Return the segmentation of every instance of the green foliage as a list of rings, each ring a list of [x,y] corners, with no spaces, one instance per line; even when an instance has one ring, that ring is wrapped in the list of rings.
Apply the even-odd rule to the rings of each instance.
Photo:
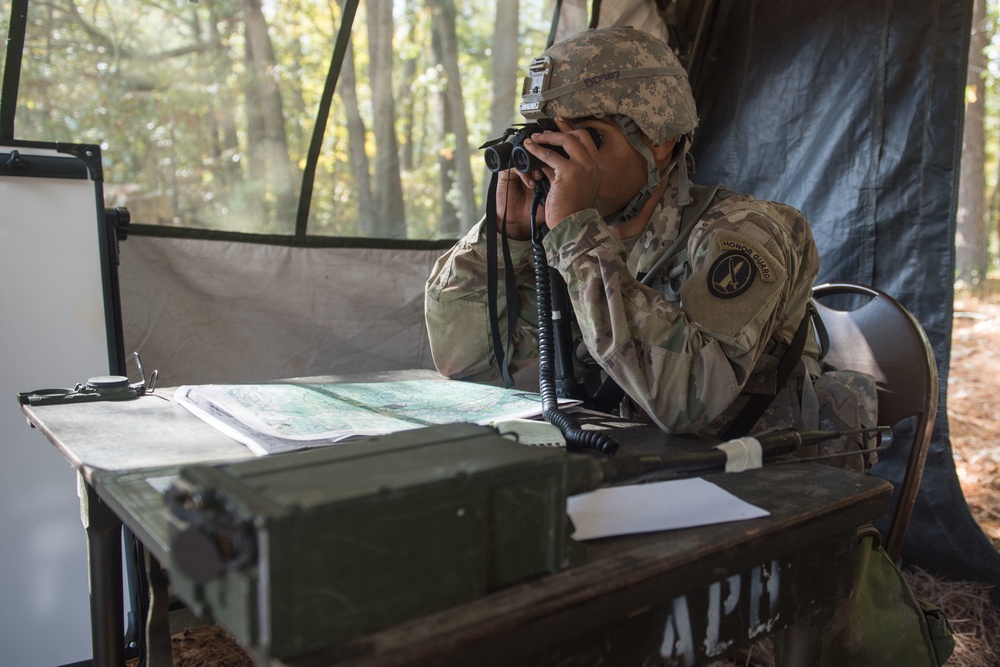
[[[308,0],[262,0],[261,6],[274,55],[273,69],[250,45],[251,19],[243,12],[255,0],[202,0],[197,3],[150,3],[133,0],[51,0],[30,5],[15,129],[17,139],[99,144],[103,152],[107,205],[128,206],[135,222],[266,233],[292,233],[295,223],[280,203],[282,192],[297,191],[342,14],[339,2]],[[441,130],[435,96],[445,84],[442,66],[433,59],[431,14],[423,1],[395,0],[393,79],[400,144],[412,157],[402,171],[409,238],[435,238],[441,213],[438,152],[454,150],[455,133]],[[351,166],[344,98],[336,95],[316,172],[308,234],[343,236],[362,235],[359,186]],[[474,173],[482,173],[480,146],[489,136],[489,103],[493,87],[490,59],[496,3],[455,0],[459,60]],[[366,127],[366,136],[359,138],[371,162],[375,151],[370,129],[373,112],[363,1],[354,24],[353,41],[358,109]],[[523,61],[543,50],[550,19],[549,0],[521,0]],[[280,96],[280,119],[267,105],[262,95]],[[0,23],[8,25],[9,3],[1,3]],[[281,171],[281,152],[287,153],[287,172]],[[458,192],[447,192],[448,201],[458,202]]]

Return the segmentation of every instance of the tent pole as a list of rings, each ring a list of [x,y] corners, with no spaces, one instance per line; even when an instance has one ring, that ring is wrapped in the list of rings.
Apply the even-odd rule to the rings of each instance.
[[[303,174],[296,218],[295,237],[304,237],[306,233],[315,175],[324,137],[336,84],[349,43],[355,16],[360,0],[347,0],[343,5],[343,12],[331,61],[318,111],[311,142]]]
[[[14,120],[16,108],[27,19],[28,0],[13,0],[12,2],[6,53],[6,64],[2,84],[0,88],[0,139],[14,139]]]

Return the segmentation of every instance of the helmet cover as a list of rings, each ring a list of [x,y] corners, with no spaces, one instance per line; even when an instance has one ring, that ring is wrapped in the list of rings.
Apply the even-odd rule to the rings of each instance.
[[[528,119],[560,117],[570,119],[592,116],[621,115],[631,118],[654,143],[658,144],[693,131],[698,123],[696,109],[687,74],[668,45],[650,34],[630,27],[613,27],[584,31],[553,45],[532,62],[522,90],[521,113]]]

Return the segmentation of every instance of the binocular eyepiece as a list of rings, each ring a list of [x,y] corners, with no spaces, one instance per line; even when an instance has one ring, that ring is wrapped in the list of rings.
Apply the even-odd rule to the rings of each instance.
[[[537,133],[547,130],[558,130],[555,122],[549,119],[543,119],[539,122],[526,124],[516,128],[508,128],[502,137],[486,143],[482,148],[485,148],[484,158],[487,168],[493,173],[513,168],[522,173],[528,173],[542,168],[547,165],[527,150],[523,145],[524,140]],[[562,148],[555,145],[541,144],[565,158],[569,157]],[[595,129],[587,127],[589,132],[597,148],[600,148],[600,137]]]

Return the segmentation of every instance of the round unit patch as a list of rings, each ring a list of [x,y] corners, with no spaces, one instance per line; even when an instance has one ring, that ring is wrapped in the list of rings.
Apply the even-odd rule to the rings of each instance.
[[[712,295],[721,298],[733,298],[745,292],[753,282],[756,274],[753,262],[743,252],[733,251],[728,251],[721,254],[713,263],[709,270],[707,278],[708,288]]]

